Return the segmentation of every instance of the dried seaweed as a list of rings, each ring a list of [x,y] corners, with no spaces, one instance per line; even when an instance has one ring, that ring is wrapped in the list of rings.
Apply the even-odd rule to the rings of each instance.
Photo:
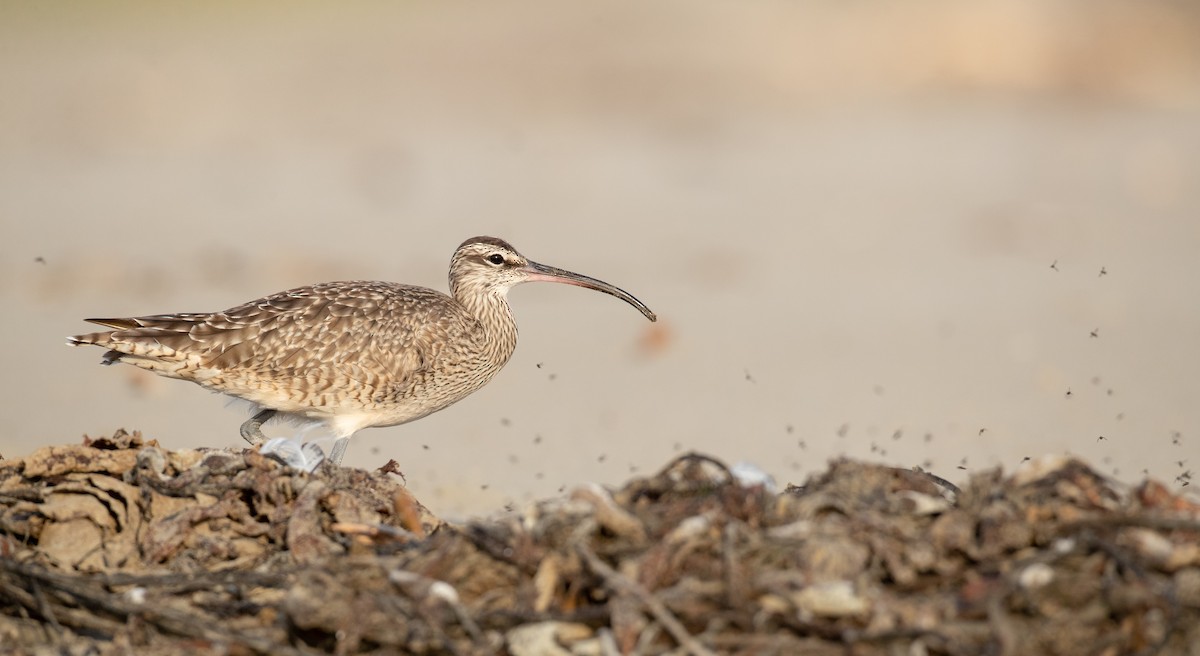
[[[1200,507],[1154,481],[1128,490],[1074,459],[1050,458],[1029,463],[1009,477],[995,470],[974,476],[960,490],[927,473],[838,460],[806,483],[778,493],[739,481],[720,461],[694,453],[679,458],[654,475],[631,480],[617,490],[584,484],[566,496],[468,525],[443,524],[408,494],[392,466],[373,472],[323,467],[311,475],[290,470],[252,451],[171,451],[124,431],[79,445],[51,447],[0,466],[0,652],[32,655],[50,647],[61,653],[358,654],[953,654],[1186,654],[1200,642]]]

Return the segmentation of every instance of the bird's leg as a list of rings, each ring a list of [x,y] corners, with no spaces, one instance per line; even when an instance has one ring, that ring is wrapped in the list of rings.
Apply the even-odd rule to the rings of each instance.
[[[242,424],[239,430],[242,437],[253,446],[257,446],[265,441],[265,438],[261,431],[261,426],[275,415],[276,411],[272,409],[263,409]]]
[[[350,438],[348,437],[341,437],[336,439],[329,457],[329,461],[336,466],[340,466],[346,450],[348,446]]]

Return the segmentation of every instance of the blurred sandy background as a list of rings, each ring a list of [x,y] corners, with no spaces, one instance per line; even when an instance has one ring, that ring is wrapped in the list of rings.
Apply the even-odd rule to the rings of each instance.
[[[216,310],[292,286],[333,279],[378,278],[445,288],[448,257],[461,240],[480,233],[506,237],[531,258],[611,281],[640,297],[663,318],[656,327],[613,298],[565,286],[529,285],[511,294],[523,339],[507,369],[474,397],[416,424],[359,433],[346,462],[366,467],[397,459],[416,495],[442,515],[480,513],[585,481],[617,482],[690,448],[760,464],[786,482],[840,454],[932,469],[948,477],[1045,453],[1080,453],[1126,481],[1150,474],[1179,485],[1200,460],[1200,7],[1192,2],[994,2],[339,3],[317,4],[5,3],[0,11],[0,239],[5,457],[128,426],[173,447],[238,446],[244,411],[192,385],[98,364],[100,350],[64,347],[63,336],[89,330],[82,317]]]

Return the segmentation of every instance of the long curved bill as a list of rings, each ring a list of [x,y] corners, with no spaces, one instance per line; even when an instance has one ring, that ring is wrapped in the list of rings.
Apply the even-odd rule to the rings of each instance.
[[[619,288],[599,280],[562,269],[530,261],[524,269],[527,281],[537,281],[554,282],[578,286],[602,292],[616,297],[628,303],[639,310],[646,318],[653,322],[658,318],[646,305],[630,294]]]

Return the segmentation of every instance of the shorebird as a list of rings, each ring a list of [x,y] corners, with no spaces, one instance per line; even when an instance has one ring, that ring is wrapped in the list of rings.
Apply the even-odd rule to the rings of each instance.
[[[529,260],[502,239],[476,236],[463,242],[452,255],[449,272],[450,295],[427,288],[379,281],[330,282],[284,291],[218,312],[85,319],[113,330],[68,337],[68,345],[96,345],[107,349],[101,364],[125,363],[251,402],[257,412],[240,427],[241,436],[253,445],[263,444],[262,424],[275,417],[323,424],[336,439],[329,460],[339,465],[352,435],[365,428],[401,425],[448,407],[488,383],[509,360],[516,346],[517,328],[506,295],[513,286],[534,281],[560,282],[606,293],[630,303],[652,322],[657,316],[637,298],[603,281]]]

